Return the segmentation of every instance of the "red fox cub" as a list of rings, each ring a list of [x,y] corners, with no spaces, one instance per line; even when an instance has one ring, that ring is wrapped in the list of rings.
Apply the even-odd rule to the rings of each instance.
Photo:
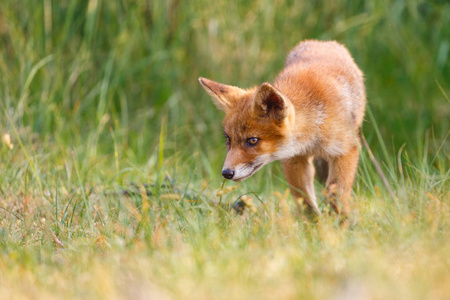
[[[303,199],[307,209],[320,215],[314,189],[314,159],[320,159],[322,168],[317,172],[326,174],[327,197],[338,214],[347,215],[350,211],[348,200],[350,196],[359,158],[359,132],[364,117],[366,98],[363,75],[346,48],[334,41],[323,42],[311,40],[299,43],[287,56],[285,67],[278,75],[273,84],[266,82],[257,87],[245,89],[219,83],[203,78],[198,79],[219,108],[226,112],[223,124],[228,152],[224,164],[222,172],[223,177],[236,181],[244,181],[265,165],[276,160],[281,160],[285,176],[294,197]]]

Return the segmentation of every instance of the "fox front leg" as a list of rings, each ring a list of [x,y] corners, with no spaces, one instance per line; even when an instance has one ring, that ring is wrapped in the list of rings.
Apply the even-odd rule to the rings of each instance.
[[[300,198],[304,199],[303,204],[307,207],[301,208],[297,200],[296,202],[300,210],[305,209],[309,213],[313,213],[317,215],[321,215],[320,211],[317,204],[314,188],[314,174],[315,172],[313,164],[313,157],[297,156],[282,161],[283,171],[290,188],[292,194],[296,200]]]

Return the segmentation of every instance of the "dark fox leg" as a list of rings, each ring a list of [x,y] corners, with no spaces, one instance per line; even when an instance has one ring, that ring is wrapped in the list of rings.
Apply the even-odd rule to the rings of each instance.
[[[328,177],[329,169],[328,162],[324,159],[320,157],[316,157],[315,159],[314,157],[314,162],[316,173],[317,178],[321,184],[325,185],[326,181]]]

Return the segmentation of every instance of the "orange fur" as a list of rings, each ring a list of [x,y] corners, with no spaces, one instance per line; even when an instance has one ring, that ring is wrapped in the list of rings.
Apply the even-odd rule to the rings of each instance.
[[[230,141],[224,165],[224,176],[237,181],[247,179],[264,165],[275,160],[282,160],[283,170],[294,197],[302,197],[307,205],[316,213],[320,214],[316,201],[313,182],[314,174],[313,158],[320,158],[328,163],[328,173],[326,184],[329,199],[336,211],[345,215],[351,211],[348,202],[357,167],[359,155],[359,131],[363,121],[366,99],[363,75],[345,47],[335,42],[305,41],[297,45],[288,55],[285,67],[276,78],[273,84],[267,82],[247,90],[214,82],[200,77],[200,83],[212,97],[216,105],[226,113],[223,124],[225,133]],[[257,144],[250,144],[249,138],[258,138]]]

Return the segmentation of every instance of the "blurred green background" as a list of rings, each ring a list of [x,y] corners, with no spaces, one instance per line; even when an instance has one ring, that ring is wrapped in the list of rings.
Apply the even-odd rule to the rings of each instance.
[[[387,162],[405,142],[410,154],[421,158],[430,157],[442,147],[449,149],[445,140],[449,130],[450,110],[450,2],[445,0],[413,1],[289,1],[260,0],[254,1],[179,1],[108,0],[72,1],[30,0],[22,1],[2,0],[0,4],[0,95],[4,117],[0,121],[4,132],[12,132],[13,126],[25,145],[33,144],[37,150],[64,158],[68,149],[77,149],[76,154],[92,160],[100,154],[113,155],[116,148],[116,159],[141,165],[162,158],[155,153],[163,140],[165,153],[163,164],[174,164],[166,159],[178,152],[178,163],[190,162],[189,169],[200,161],[209,161],[194,169],[196,174],[220,177],[219,170],[225,151],[221,127],[222,112],[217,111],[196,79],[203,76],[225,83],[246,87],[272,80],[283,67],[286,55],[298,42],[305,39],[336,40],[346,45],[365,74],[368,99],[368,110],[363,130],[376,156]]]

